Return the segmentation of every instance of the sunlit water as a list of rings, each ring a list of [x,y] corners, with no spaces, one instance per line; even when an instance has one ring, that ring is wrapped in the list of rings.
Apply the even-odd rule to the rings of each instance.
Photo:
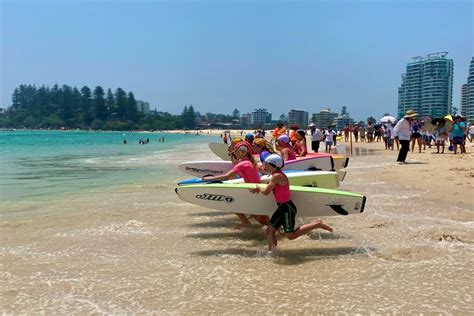
[[[473,279],[474,223],[472,210],[420,200],[422,190],[406,190],[378,180],[376,170],[394,163],[381,156],[356,156],[351,158],[348,175],[341,189],[362,192],[368,196],[364,214],[345,217],[330,217],[325,219],[334,227],[334,234],[316,231],[295,241],[279,240],[279,251],[271,256],[266,250],[266,241],[257,225],[241,231],[233,230],[237,216],[186,204],[177,199],[173,191],[176,181],[188,177],[177,172],[177,165],[184,160],[213,158],[207,147],[190,142],[184,153],[155,163],[148,171],[161,168],[169,172],[167,176],[156,175],[156,181],[133,181],[68,195],[56,200],[30,202],[30,216],[6,217],[2,223],[1,309],[7,313],[82,313],[232,314],[403,313],[473,314]]]

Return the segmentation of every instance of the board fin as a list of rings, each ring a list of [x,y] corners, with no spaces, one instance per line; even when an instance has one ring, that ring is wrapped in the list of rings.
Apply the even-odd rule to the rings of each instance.
[[[341,215],[349,215],[349,213],[344,209],[342,205],[327,205],[333,210],[337,213]]]

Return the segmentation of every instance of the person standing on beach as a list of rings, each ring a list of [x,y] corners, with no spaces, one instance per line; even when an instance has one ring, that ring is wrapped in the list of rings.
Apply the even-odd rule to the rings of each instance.
[[[335,133],[333,131],[331,127],[332,126],[328,126],[328,129],[325,133],[326,154],[331,152],[331,148],[333,144],[334,138]]]
[[[465,144],[464,133],[465,135],[466,126],[465,122],[462,121],[460,116],[456,116],[454,119],[454,122],[452,130],[452,134],[454,149],[454,154],[457,154],[457,147],[459,144],[460,148],[461,154],[466,153]]]
[[[407,155],[409,148],[411,136],[411,130],[412,132],[411,126],[413,119],[418,115],[414,110],[409,110],[403,118],[398,122],[394,128],[393,132],[396,140],[398,140],[401,146],[397,159],[400,164],[405,164]]]
[[[440,146],[442,149],[441,154],[444,154],[445,148],[445,141],[447,137],[447,134],[445,126],[445,122],[439,122],[434,128],[434,133],[436,142],[437,154],[441,153],[440,152]]]
[[[297,208],[291,199],[291,194],[289,186],[289,181],[287,177],[281,170],[285,164],[282,157],[275,154],[271,154],[265,160],[265,169],[272,175],[269,183],[264,188],[260,188],[257,184],[256,188],[249,190],[255,194],[269,195],[272,191],[277,204],[277,208],[270,220],[270,224],[266,230],[269,251],[275,250],[277,246],[276,232],[282,225],[284,230],[284,236],[289,239],[293,240],[305,234],[314,229],[319,228],[332,232],[333,228],[319,219],[309,224],[303,225],[295,229],[295,219],[297,212]]]
[[[316,152],[316,154],[319,150],[320,143],[323,139],[324,138],[323,134],[320,129],[318,129],[314,123],[311,123],[310,125],[311,139],[311,145],[313,152]]]

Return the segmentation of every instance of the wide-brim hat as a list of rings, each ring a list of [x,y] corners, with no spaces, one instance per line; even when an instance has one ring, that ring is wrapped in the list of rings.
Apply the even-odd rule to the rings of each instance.
[[[414,110],[408,110],[405,115],[404,118],[410,118],[418,116],[418,112],[417,114]]]

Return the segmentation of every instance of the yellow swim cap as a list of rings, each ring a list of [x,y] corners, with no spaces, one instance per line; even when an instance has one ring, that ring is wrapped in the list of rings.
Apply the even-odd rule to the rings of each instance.
[[[241,138],[235,138],[233,139],[232,139],[231,143],[235,145],[236,144],[243,141]]]
[[[266,146],[266,142],[265,139],[261,138],[256,138],[253,142],[254,145],[265,146]]]

